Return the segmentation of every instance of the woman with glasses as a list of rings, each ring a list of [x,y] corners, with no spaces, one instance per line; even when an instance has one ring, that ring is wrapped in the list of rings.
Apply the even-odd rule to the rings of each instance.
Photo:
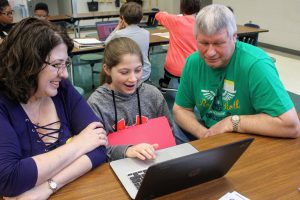
[[[7,35],[10,29],[12,28],[13,24],[13,11],[7,0],[0,0],[0,43],[1,45],[2,41]]]
[[[16,24],[4,41],[0,46],[0,158],[0,196],[11,197],[17,197],[21,199],[46,199],[57,190],[92,169],[98,166],[106,160],[106,150],[107,138],[100,122],[81,95],[77,92],[67,79],[68,75],[67,68],[72,64],[68,54],[73,48],[73,43],[66,33],[56,26],[45,20],[39,20],[35,18],[27,18]]]

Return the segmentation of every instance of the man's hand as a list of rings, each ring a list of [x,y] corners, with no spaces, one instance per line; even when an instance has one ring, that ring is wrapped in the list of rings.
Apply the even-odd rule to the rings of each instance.
[[[207,130],[204,135],[204,137],[208,137],[214,135],[225,133],[232,132],[233,130],[233,126],[231,120],[231,116],[229,116],[227,117],[222,120],[218,122]]]

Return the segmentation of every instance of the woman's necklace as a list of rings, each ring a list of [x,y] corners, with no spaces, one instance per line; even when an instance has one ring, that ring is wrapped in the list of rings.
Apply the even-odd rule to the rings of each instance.
[[[40,124],[40,120],[41,106],[43,100],[41,98],[38,103],[31,106],[28,106],[28,104],[21,104],[23,108],[33,124],[38,125]],[[34,107],[38,107],[37,108],[33,109]]]
[[[41,124],[40,123],[40,119],[41,105],[41,100],[38,107],[38,115],[35,122],[33,122],[37,125]]]

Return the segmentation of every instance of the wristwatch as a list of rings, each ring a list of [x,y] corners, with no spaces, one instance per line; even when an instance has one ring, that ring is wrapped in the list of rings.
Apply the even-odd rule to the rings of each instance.
[[[48,182],[47,180],[49,188],[51,189],[53,193],[55,193],[57,189],[57,184],[54,180],[53,182],[53,179],[48,179]]]
[[[240,116],[238,115],[233,115],[231,118],[232,123],[233,127],[233,132],[238,132],[238,125],[240,121]]]

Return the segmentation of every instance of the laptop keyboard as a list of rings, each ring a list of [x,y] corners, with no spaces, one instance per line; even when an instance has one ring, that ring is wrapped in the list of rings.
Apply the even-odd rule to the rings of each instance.
[[[146,173],[147,169],[143,170],[138,170],[140,171],[130,173],[127,175],[130,179],[137,189],[139,189],[143,180],[144,177]]]

